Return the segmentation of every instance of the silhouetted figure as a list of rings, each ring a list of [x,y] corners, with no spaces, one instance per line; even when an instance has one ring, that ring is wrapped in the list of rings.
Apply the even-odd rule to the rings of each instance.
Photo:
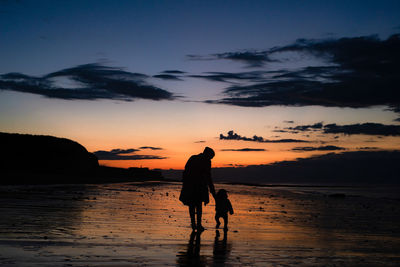
[[[224,221],[224,231],[228,231],[228,212],[232,215],[234,212],[230,201],[228,198],[227,191],[223,189],[220,189],[216,195],[215,200],[216,204],[215,208],[216,212],[215,216],[216,224],[216,228],[219,228],[220,224],[220,222],[219,218],[223,217]]]
[[[206,147],[202,153],[190,157],[185,166],[185,169],[183,173],[183,185],[179,199],[185,205],[189,206],[189,212],[191,220],[191,225],[193,230],[203,231],[204,229],[201,222],[202,214],[202,202],[205,205],[209,203],[209,193],[208,188],[210,188],[211,193],[215,199],[215,191],[211,176],[211,159],[214,157],[215,153],[210,147]],[[195,213],[197,216],[197,225],[196,227]]]
[[[224,235],[222,240],[218,239],[220,238],[220,234],[219,230],[216,230],[216,235],[214,240],[213,253],[213,266],[224,266],[225,263],[230,253],[231,249],[231,244],[227,244],[227,238],[228,232],[224,230]]]

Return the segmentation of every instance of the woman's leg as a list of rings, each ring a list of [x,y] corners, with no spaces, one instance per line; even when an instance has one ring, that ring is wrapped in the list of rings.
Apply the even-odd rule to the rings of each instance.
[[[195,206],[193,205],[189,205],[189,211],[191,222],[191,226],[194,231],[196,229],[195,216]]]
[[[197,221],[197,229],[201,231],[205,230],[204,229],[202,226],[201,219],[202,221],[202,204],[200,201],[200,203],[196,205]]]

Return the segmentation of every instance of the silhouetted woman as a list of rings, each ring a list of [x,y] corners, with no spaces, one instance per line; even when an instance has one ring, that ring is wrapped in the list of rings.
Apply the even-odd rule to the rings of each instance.
[[[202,212],[202,202],[205,205],[209,203],[209,193],[208,188],[215,199],[215,191],[211,176],[211,159],[214,157],[215,153],[210,147],[206,147],[202,153],[190,157],[185,166],[185,169],[183,173],[183,185],[179,199],[184,203],[182,204],[189,206],[189,212],[191,220],[191,225],[193,230],[203,231],[204,229],[201,224]],[[196,227],[195,213],[197,216],[197,225]]]

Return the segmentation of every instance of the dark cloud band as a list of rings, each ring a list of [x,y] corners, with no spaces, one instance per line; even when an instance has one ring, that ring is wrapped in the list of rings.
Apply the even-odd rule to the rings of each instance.
[[[293,127],[288,127],[283,130],[288,132],[295,133],[313,131],[320,131],[327,134],[344,134],[351,135],[358,134],[371,135],[394,136],[400,136],[400,125],[387,125],[379,123],[370,123],[354,124],[346,125],[328,124],[324,125],[321,123],[317,123],[312,125],[300,125]]]
[[[166,157],[159,156],[155,155],[143,155],[131,154],[140,150],[136,149],[112,149],[114,150],[106,151],[101,150],[94,152],[93,152],[99,160],[137,160],[162,159],[166,159]]]
[[[208,60],[225,59],[229,60],[242,62],[246,64],[250,67],[259,67],[263,66],[267,62],[274,62],[277,60],[270,59],[268,51],[240,51],[238,52],[232,52],[218,53],[206,56],[196,55],[188,55],[187,58],[191,60]]]
[[[281,70],[269,79],[260,79],[260,74],[256,77],[249,77],[239,84],[231,86],[225,89],[224,93],[227,97],[216,100],[208,100],[207,103],[225,104],[238,106],[259,107],[274,105],[297,106],[317,105],[331,107],[369,107],[375,105],[388,105],[394,112],[399,112],[400,102],[400,76],[397,71],[400,67],[400,34],[395,34],[385,40],[381,40],[375,36],[321,40],[313,40],[301,39],[290,45],[277,47],[261,52],[253,52],[241,53],[237,56],[233,53],[226,53],[211,55],[212,59],[227,59],[241,61],[245,58],[250,59],[246,62],[251,64],[253,55],[255,62],[268,62],[271,55],[275,55],[288,52],[312,56],[322,61],[321,65],[292,70]],[[202,77],[212,80],[225,80],[232,76],[237,80],[244,77],[239,73],[231,74],[223,73],[207,75]]]
[[[138,149],[142,149],[157,150],[163,150],[163,148],[157,147],[147,146],[143,146]]]
[[[158,75],[154,75],[153,77],[165,80],[170,80],[181,81],[183,80],[179,78],[181,77],[175,75],[169,74],[160,74]]]
[[[341,133],[350,135],[357,134],[373,135],[394,136],[400,136],[400,125],[386,125],[378,123],[365,123],[361,124],[343,125],[329,124],[324,126],[324,133],[331,133],[336,134]]]
[[[221,149],[221,151],[227,151],[242,152],[253,152],[266,151],[266,149],[249,148],[243,148],[241,149]]]
[[[329,146],[311,147],[296,147],[292,149],[292,151],[299,152],[316,151],[328,151],[341,150],[345,150],[345,148],[336,146],[329,145]]]
[[[178,70],[166,70],[161,73],[168,74],[182,74],[186,73],[186,72]]]
[[[222,140],[237,140],[248,141],[266,143],[307,143],[310,142],[305,140],[291,139],[280,139],[274,140],[264,139],[263,137],[255,135],[251,138],[239,135],[233,131],[229,131],[226,135],[220,134],[219,139]]]
[[[11,73],[0,75],[0,89],[37,94],[52,98],[69,99],[67,100],[80,99],[86,100],[105,99],[113,99],[129,101],[140,98],[154,100],[171,100],[176,98],[173,94],[163,89],[150,85],[146,83],[147,75],[125,71],[120,68],[103,66],[99,64],[85,64],[55,72],[49,74],[41,77],[30,76],[19,73]]]

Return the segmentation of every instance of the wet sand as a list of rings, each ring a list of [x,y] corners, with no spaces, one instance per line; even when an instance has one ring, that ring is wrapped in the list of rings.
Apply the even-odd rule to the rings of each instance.
[[[372,196],[365,194],[350,194],[344,188],[339,195],[328,190],[285,188],[281,187],[275,188],[235,185],[216,185],[217,189],[226,188],[236,214],[230,217],[228,233],[215,229],[213,200],[204,209],[203,221],[206,229],[201,235],[191,234],[187,208],[178,201],[180,183],[124,183],[122,184],[89,185],[0,186],[0,266],[294,266],[400,266],[400,199]],[[353,192],[362,192],[362,188]]]

